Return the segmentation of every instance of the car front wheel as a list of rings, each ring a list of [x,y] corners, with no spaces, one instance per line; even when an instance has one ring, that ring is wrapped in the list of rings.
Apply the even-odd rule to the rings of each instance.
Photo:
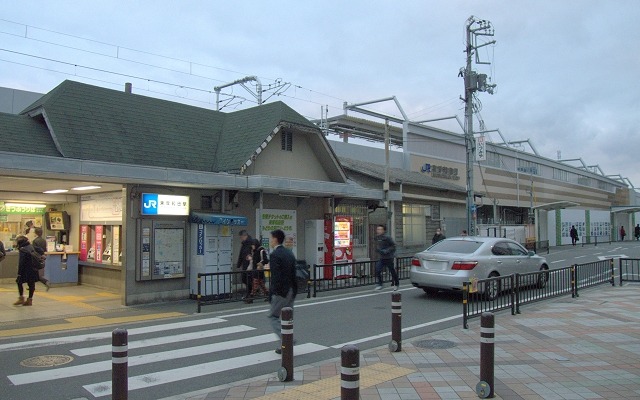
[[[537,287],[541,289],[546,287],[549,279],[549,273],[548,271],[549,269],[547,265],[543,265],[540,267],[540,271],[541,271],[538,275]]]
[[[485,282],[484,295],[485,299],[490,301],[497,298],[500,291],[500,283],[499,279],[496,279]],[[488,278],[490,279],[499,277],[499,274],[496,272],[492,272]]]

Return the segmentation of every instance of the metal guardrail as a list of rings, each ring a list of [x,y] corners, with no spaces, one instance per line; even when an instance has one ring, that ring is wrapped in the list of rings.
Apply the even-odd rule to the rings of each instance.
[[[607,283],[615,287],[615,271],[613,259],[601,261],[574,265],[569,267],[523,274],[515,274],[479,280],[472,282],[466,282],[463,287],[463,328],[468,329],[468,319],[480,316],[484,312],[511,309],[512,316],[520,312],[520,306],[526,304],[551,298],[570,294],[574,297],[579,297],[579,289]]]
[[[317,293],[348,288],[376,285],[377,281],[375,273],[376,260],[368,260],[366,261],[358,261],[346,263],[322,264],[314,264],[311,269],[311,286],[312,296],[316,297]],[[394,258],[394,266],[398,275],[399,280],[409,279],[410,273],[411,260],[414,256],[407,256]],[[383,281],[387,283],[390,279],[390,274],[386,268],[383,271]]]
[[[525,243],[521,243],[523,247],[524,247],[528,250],[531,250],[538,254],[543,251],[546,251],[546,254],[549,254],[550,249],[549,240],[544,240],[542,241],[530,241]]]
[[[591,236],[581,236],[581,247],[592,244],[596,246],[600,243],[606,243],[611,244],[612,240],[610,235],[593,236],[589,235]]]
[[[624,258],[619,258],[619,283],[621,286],[623,281],[636,282],[640,282],[640,259]]]
[[[247,293],[246,287],[243,281],[246,271],[232,271],[230,272],[206,273],[198,273],[197,280],[197,312],[200,313],[202,306],[222,303],[243,301]],[[302,293],[306,293],[308,299],[310,296],[310,280],[297,279],[298,289],[298,297]],[[264,270],[265,274],[264,280],[266,288],[269,289],[270,285],[270,275],[268,270]],[[268,297],[266,294],[253,297],[253,301],[263,301]]]

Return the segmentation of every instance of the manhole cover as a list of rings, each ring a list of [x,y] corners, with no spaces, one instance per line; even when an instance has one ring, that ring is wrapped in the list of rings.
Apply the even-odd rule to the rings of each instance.
[[[44,355],[30,358],[22,361],[20,364],[25,367],[50,367],[62,365],[66,364],[73,361],[73,357],[65,355]]]
[[[434,339],[430,340],[424,340],[414,343],[415,346],[424,348],[433,349],[443,349],[452,348],[456,346],[454,342],[446,340],[439,340]]]

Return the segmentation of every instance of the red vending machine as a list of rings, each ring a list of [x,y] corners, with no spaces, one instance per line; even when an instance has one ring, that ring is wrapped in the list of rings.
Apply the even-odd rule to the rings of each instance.
[[[353,260],[353,244],[352,240],[353,234],[353,220],[351,216],[336,216],[335,218],[333,230],[334,244],[333,248],[334,260],[335,264],[344,263],[351,263]],[[352,277],[352,264],[342,266],[336,266],[335,271],[335,278],[338,279]]]

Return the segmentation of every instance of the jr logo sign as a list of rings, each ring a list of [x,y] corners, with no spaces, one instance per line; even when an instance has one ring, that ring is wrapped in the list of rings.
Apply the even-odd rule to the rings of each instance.
[[[142,198],[142,215],[158,215],[158,194],[143,193]]]

